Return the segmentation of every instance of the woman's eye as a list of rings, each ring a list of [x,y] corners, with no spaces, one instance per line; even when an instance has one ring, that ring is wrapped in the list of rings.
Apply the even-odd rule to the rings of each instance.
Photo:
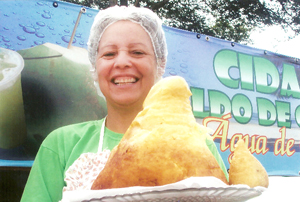
[[[133,54],[138,55],[143,55],[145,53],[141,51],[133,51]]]
[[[102,55],[105,57],[111,57],[115,55],[115,53],[113,52],[108,52]]]

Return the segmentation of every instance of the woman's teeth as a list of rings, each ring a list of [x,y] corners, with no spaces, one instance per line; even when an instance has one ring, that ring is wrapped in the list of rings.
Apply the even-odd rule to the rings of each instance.
[[[129,84],[137,82],[137,79],[135,78],[118,78],[114,80],[114,83],[118,85],[122,85]]]

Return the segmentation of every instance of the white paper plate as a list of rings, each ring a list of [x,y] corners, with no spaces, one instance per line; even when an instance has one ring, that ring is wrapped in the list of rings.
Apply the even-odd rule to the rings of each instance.
[[[77,202],[81,201],[88,202],[142,202],[192,202],[240,202],[245,201],[254,197],[261,195],[267,188],[261,187],[250,188],[248,185],[238,185],[228,186],[218,179],[213,177],[194,177],[179,182],[167,185],[154,187],[133,187],[116,189],[71,191],[64,193],[62,202]]]

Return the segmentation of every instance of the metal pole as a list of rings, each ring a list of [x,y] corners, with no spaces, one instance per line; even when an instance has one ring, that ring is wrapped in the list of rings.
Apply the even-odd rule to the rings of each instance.
[[[85,8],[81,8],[80,12],[79,13],[74,27],[70,40],[68,46],[68,50],[71,46],[73,41],[76,31],[78,25],[81,17],[81,14],[86,12],[86,9]]]

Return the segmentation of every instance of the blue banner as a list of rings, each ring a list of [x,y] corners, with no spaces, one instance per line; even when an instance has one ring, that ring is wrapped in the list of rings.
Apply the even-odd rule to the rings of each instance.
[[[172,28],[164,26],[169,52],[165,76],[179,75],[185,78],[189,85],[193,94],[191,100],[194,114],[198,122],[210,128],[212,136],[228,169],[231,156],[236,141],[241,138],[247,142],[250,150],[266,169],[269,175],[285,175],[298,176],[300,167],[300,101],[300,90],[299,86],[300,70],[300,64],[297,59],[250,47],[204,35]],[[22,74],[22,88],[27,131],[27,138],[21,145],[11,148],[0,148],[0,156],[3,165],[18,162],[20,166],[24,165],[24,161],[32,161],[41,141],[54,129],[61,126],[82,121],[102,118],[105,114],[105,103],[96,94],[88,70],[89,66],[85,51],[91,25],[98,10],[87,8],[82,11],[82,6],[58,1],[43,0],[35,1],[15,1],[0,1],[0,47],[18,52],[24,59],[25,64]],[[80,83],[81,89],[73,83],[74,77],[78,81],[88,81],[87,84]],[[69,66],[77,66],[85,68],[76,67],[74,75],[69,75],[70,71]],[[68,48],[71,39],[73,48]],[[81,91],[88,92],[84,96]],[[85,106],[81,111],[79,106]],[[66,86],[66,90],[59,87]],[[71,93],[68,89],[75,89]],[[2,120],[4,114],[0,114]]]

